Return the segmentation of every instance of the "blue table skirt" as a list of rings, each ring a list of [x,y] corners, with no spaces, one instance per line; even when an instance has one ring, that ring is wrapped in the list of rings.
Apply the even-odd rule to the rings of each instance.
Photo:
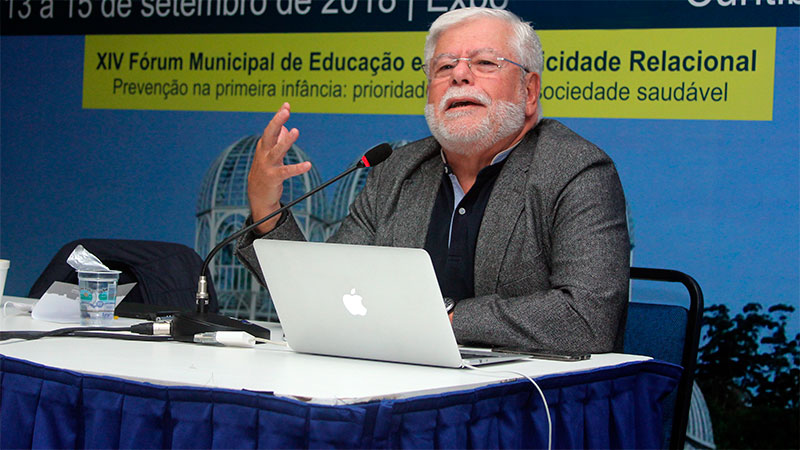
[[[542,448],[547,446],[547,423],[540,395],[528,381],[516,381],[459,392],[345,406],[327,406],[306,403],[257,392],[156,385],[57,369],[0,355],[0,447],[7,448],[433,448]],[[682,368],[667,363],[648,361],[566,375],[547,376],[536,379],[546,395],[553,422],[553,448],[657,448],[661,446],[661,400],[676,387]]]

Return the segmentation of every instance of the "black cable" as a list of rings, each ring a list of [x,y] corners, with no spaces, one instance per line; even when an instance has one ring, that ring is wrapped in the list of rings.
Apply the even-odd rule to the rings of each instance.
[[[47,336],[47,332],[35,331],[2,331],[0,334],[0,341],[11,339],[19,339],[32,340]],[[59,335],[57,334],[50,334],[53,335]]]
[[[170,336],[135,335],[127,334],[121,334],[98,332],[76,332],[70,335],[72,337],[94,337],[116,339],[127,340],[150,341],[162,342],[165,341],[173,341],[174,339]]]
[[[73,327],[47,331],[0,331],[0,341],[12,339],[34,340],[46,337],[82,337],[159,342],[177,341],[197,343],[211,345],[220,345],[246,347],[253,347],[257,339],[245,331],[220,329],[220,325],[214,325],[217,329],[208,332],[202,331],[195,333],[181,334],[180,327],[175,327],[169,322],[145,322],[126,327]],[[217,332],[238,331],[242,333],[241,339],[233,338],[227,335],[219,336]],[[190,332],[184,324],[183,332]],[[133,334],[113,333],[113,332],[129,332]],[[243,335],[250,335],[249,340]]]
[[[131,327],[72,327],[46,331],[4,331],[0,332],[0,341],[4,340],[17,338],[20,339],[33,340],[45,337],[60,336],[68,336],[77,331],[130,331]]]
[[[70,327],[47,331],[0,331],[0,341],[11,339],[33,340],[48,337],[93,337],[108,338],[128,340],[138,340],[161,341],[172,340],[170,330],[170,326],[166,324],[156,324],[152,322],[145,322],[126,327],[104,327],[100,326],[90,327]],[[135,335],[130,335],[104,332],[128,332],[135,333]],[[154,333],[154,327],[157,328]]]

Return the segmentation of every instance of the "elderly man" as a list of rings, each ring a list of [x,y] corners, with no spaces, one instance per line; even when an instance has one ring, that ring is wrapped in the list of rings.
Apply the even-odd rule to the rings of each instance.
[[[558,122],[541,118],[540,95],[542,63],[542,47],[532,27],[507,11],[468,7],[443,14],[432,24],[424,49],[429,87],[425,116],[433,136],[397,149],[389,159],[370,173],[365,187],[351,207],[349,215],[331,242],[424,248],[430,253],[446,303],[455,305],[450,314],[455,336],[461,344],[595,352],[619,351],[622,347],[629,274],[629,247],[623,191],[613,163],[605,153]],[[290,105],[284,104],[267,126],[259,143],[248,179],[248,194],[253,218],[259,219],[278,209],[284,180],[310,170],[310,162],[284,166],[283,157],[298,137],[298,130],[283,127],[290,115]],[[257,232],[242,236],[237,246],[240,259],[261,278],[251,242],[256,238],[304,239],[288,212],[261,225]]]

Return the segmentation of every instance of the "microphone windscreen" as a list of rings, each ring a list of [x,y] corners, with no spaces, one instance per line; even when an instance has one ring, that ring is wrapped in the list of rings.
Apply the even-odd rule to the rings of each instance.
[[[381,163],[391,155],[392,149],[388,143],[383,143],[374,147],[365,153],[365,154],[361,159],[359,166],[364,167],[373,167]]]

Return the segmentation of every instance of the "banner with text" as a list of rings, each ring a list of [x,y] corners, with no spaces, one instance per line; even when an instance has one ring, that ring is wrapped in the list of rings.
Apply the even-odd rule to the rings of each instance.
[[[264,112],[277,109],[283,101],[291,101],[295,111],[321,113],[420,114],[426,94],[426,78],[423,72],[420,51],[424,42],[424,32],[400,33],[318,33],[296,34],[186,35],[136,35],[86,36],[83,103],[86,108],[143,109]]]
[[[421,54],[425,32],[376,32],[372,33],[337,33],[202,35],[90,35],[85,38],[83,106],[87,108],[256,112],[276,110],[283,101],[291,101],[296,111],[318,113],[420,114],[424,105],[427,85]],[[570,117],[748,120],[772,120],[775,43],[775,28],[717,28],[705,29],[599,30],[544,30],[539,33],[546,49],[541,100],[549,116]]]

